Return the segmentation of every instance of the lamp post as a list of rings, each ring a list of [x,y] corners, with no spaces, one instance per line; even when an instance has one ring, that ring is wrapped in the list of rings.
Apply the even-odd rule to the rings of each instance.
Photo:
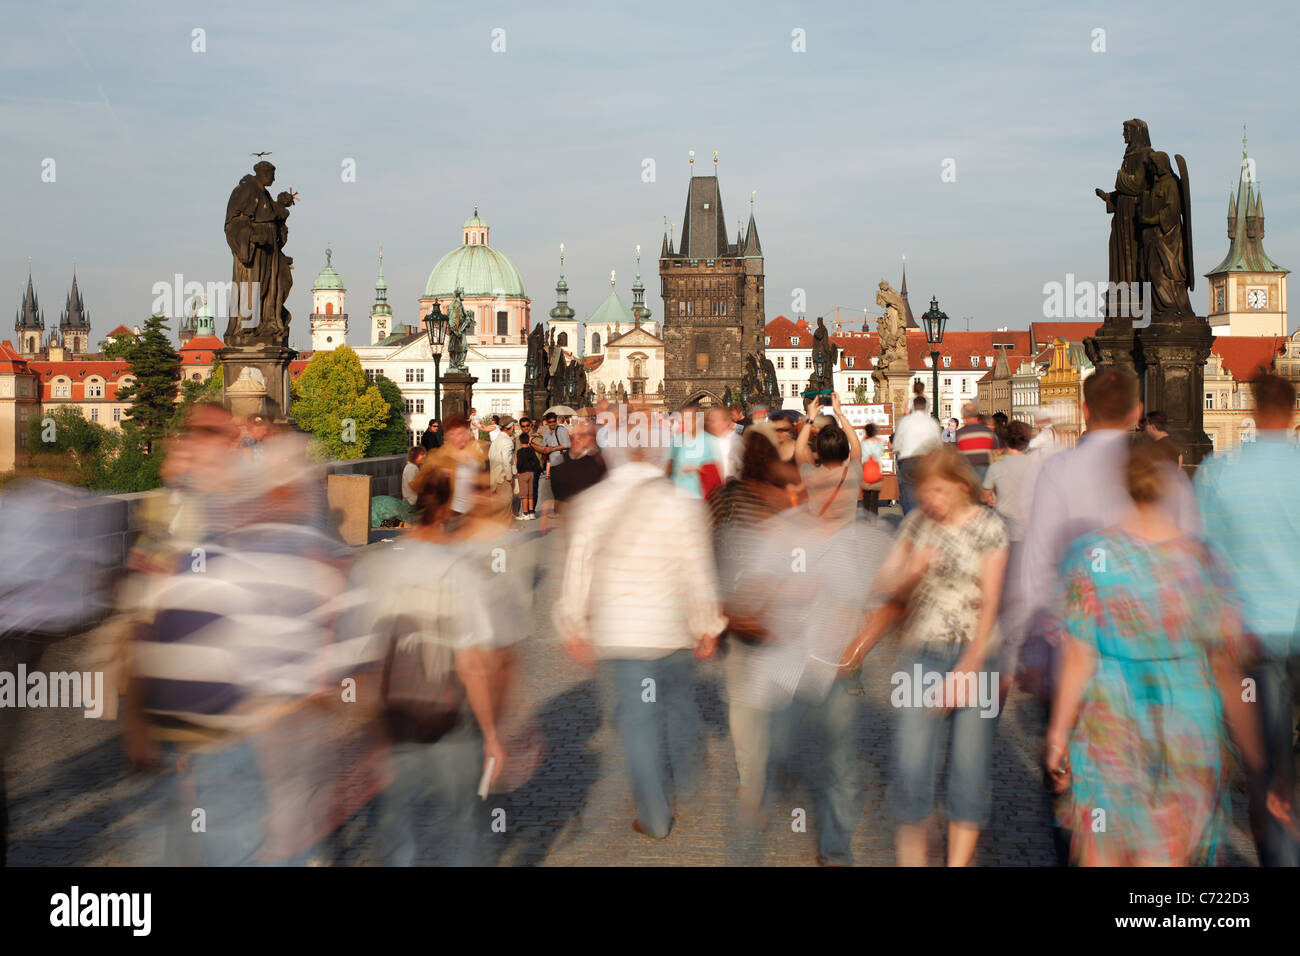
[[[939,368],[940,352],[938,347],[942,342],[948,316],[938,308],[937,297],[932,297],[930,309],[922,316],[922,320],[927,343],[931,346],[930,354],[932,359],[933,377],[933,412],[935,419],[939,421]]]
[[[448,327],[448,318],[441,310],[439,305],[436,301],[431,310],[423,319],[423,323],[431,350],[435,365],[435,418],[441,422],[440,399],[440,360]]]

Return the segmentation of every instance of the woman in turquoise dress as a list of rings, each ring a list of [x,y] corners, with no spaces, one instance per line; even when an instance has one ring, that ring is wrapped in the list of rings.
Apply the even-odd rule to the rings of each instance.
[[[1064,660],[1047,737],[1047,767],[1058,792],[1068,791],[1057,806],[1061,825],[1072,832],[1071,859],[1078,865],[1193,865],[1213,863],[1223,843],[1228,813],[1228,726],[1232,729],[1242,760],[1252,773],[1262,768],[1258,728],[1252,707],[1242,702],[1244,638],[1230,579],[1203,540],[1183,533],[1158,505],[1166,482],[1181,479],[1141,446],[1132,452],[1126,476],[1135,511],[1122,523],[1076,540],[1065,563],[1066,589],[1063,624]]]

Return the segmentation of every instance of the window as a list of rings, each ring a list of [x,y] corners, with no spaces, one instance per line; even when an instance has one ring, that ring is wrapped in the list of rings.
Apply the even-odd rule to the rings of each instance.
[[[425,406],[424,399],[420,398],[421,399],[415,399],[415,406],[414,411],[418,414],[423,414],[425,410]]]
[[[415,369],[415,381],[418,383],[423,383],[425,379],[424,376],[424,367],[420,367]]]
[[[972,355],[971,358],[971,366],[977,368],[979,365],[979,357]]]
[[[847,386],[849,390],[854,390],[856,387],[856,379],[850,376],[847,380]]]
[[[720,307],[721,311],[721,315],[725,316],[727,313],[727,304],[725,300],[721,302]]]
[[[496,334],[499,336],[508,336],[508,311],[498,311],[496,314],[497,324]]]
[[[949,355],[944,355],[943,358],[943,366],[946,368],[950,368],[952,363],[952,357]]]
[[[325,308],[325,315],[333,315],[333,302],[327,302]]]
[[[798,347],[799,345],[800,339],[799,335],[791,337],[791,342],[794,347]]]
[[[798,397],[799,391],[799,387],[797,383],[790,383],[790,397]]]
[[[687,315],[689,316],[694,314],[694,301],[687,301]]]
[[[764,341],[765,347],[770,347],[770,337],[765,337]]]
[[[952,388],[952,378],[943,378],[943,384],[945,388]]]
[[[847,368],[855,368],[855,359],[852,355],[847,358]]]
[[[1208,391],[1205,395],[1205,403],[1204,408],[1207,410],[1214,410],[1214,394]]]
[[[413,414],[414,408],[414,403],[413,399],[406,398],[408,399],[404,399],[404,410],[407,415]]]
[[[679,300],[678,307],[678,313],[680,317],[686,315],[686,302],[683,300]]]
[[[58,398],[70,398],[70,384],[64,383],[56,383],[53,388],[53,397]]]
[[[113,410],[112,418],[114,422],[121,422],[121,415],[122,411],[120,407],[114,407]]]
[[[93,422],[98,422],[99,418],[99,409],[96,407],[90,409],[90,420]]]
[[[494,383],[510,383],[510,368],[493,368],[491,371],[491,381]]]
[[[811,369],[813,366],[813,362],[811,354],[804,356],[804,369]]]
[[[711,309],[711,313],[714,317],[719,315],[719,302],[716,300],[710,300]]]
[[[376,378],[377,370],[372,368],[370,369],[364,369],[367,382],[373,384]]]
[[[778,355],[776,359],[776,367],[779,369],[785,369],[785,356]]]
[[[405,368],[405,383],[413,383],[415,380],[415,369],[411,368]]]
[[[594,355],[600,353],[601,343],[601,339],[599,333],[593,332],[591,336],[591,353]]]
[[[102,382],[90,382],[87,387],[87,396],[90,398],[102,398],[104,395],[104,387]],[[200,376],[196,372],[193,377],[196,379]]]
[[[643,396],[645,393],[645,382],[642,380],[633,380],[631,383],[631,396]]]
[[[416,444],[416,440],[415,433],[408,429],[406,432],[408,446],[413,446]]]

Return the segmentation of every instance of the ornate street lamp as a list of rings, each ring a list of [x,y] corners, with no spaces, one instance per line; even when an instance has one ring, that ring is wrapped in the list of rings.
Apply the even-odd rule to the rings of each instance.
[[[942,342],[948,316],[938,308],[937,297],[932,297],[930,309],[922,316],[922,320],[927,343],[931,346],[931,352],[934,388],[932,398],[933,415],[939,421],[939,370],[940,352],[938,347]]]
[[[441,422],[440,399],[440,360],[448,328],[448,318],[441,310],[439,305],[436,301],[431,310],[423,319],[423,323],[435,364],[435,418]]]

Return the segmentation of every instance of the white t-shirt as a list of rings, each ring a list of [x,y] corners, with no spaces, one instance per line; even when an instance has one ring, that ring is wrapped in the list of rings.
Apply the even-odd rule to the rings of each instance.
[[[940,424],[927,412],[914,410],[899,420],[894,429],[893,442],[896,458],[901,459],[917,457],[925,454],[942,443]]]
[[[419,471],[419,466],[409,461],[405,466],[402,473],[401,490],[401,494],[404,500],[413,506],[417,500],[417,496],[411,487],[411,482]]]

